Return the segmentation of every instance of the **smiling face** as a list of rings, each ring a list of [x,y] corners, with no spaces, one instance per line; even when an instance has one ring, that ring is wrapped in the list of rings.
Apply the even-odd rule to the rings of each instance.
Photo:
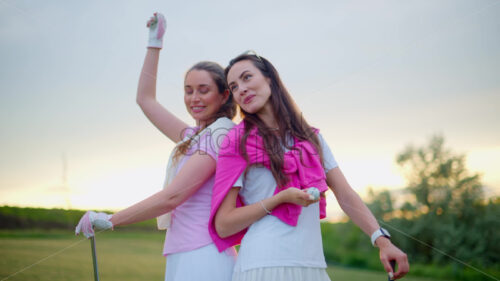
[[[229,93],[220,93],[216,84],[210,74],[210,73],[204,70],[193,69],[186,75],[184,88],[185,92],[184,96],[184,100],[187,110],[190,114],[197,122],[197,124],[203,127],[212,122],[221,107],[227,99]]]
[[[259,114],[263,112],[270,112],[271,108],[271,104],[268,102],[271,95],[271,91],[269,79],[265,77],[257,67],[249,60],[243,60],[235,63],[230,69],[227,75],[227,79],[229,87],[237,104],[246,112],[252,114]]]

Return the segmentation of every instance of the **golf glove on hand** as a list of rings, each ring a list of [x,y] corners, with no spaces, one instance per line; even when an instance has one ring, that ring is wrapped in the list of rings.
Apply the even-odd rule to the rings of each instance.
[[[163,36],[166,30],[166,21],[164,17],[161,13],[154,13],[154,16],[148,21],[147,26],[148,28],[149,26],[149,38],[148,47],[161,49],[163,45]]]
[[[80,220],[75,230],[75,234],[77,235],[81,232],[88,238],[94,236],[94,231],[93,226],[97,230],[103,230],[113,228],[113,225],[110,219],[112,215],[100,212],[101,213],[97,213],[93,211],[87,211]]]

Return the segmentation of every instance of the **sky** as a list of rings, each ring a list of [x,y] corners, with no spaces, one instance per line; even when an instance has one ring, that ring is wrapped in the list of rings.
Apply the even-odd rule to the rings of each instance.
[[[159,102],[189,124],[194,124],[183,105],[183,78],[186,70],[198,61],[211,60],[225,66],[230,59],[251,48],[272,62],[309,123],[320,129],[348,180],[356,191],[364,196],[369,188],[398,190],[406,183],[395,162],[396,155],[409,145],[424,146],[434,134],[442,134],[451,151],[467,155],[467,164],[471,172],[481,173],[487,196],[500,195],[500,32],[500,0],[333,1],[133,1],[46,1],[0,0],[0,205],[115,210],[131,205],[161,189],[164,180],[166,163],[173,144],[150,124],[135,102],[138,79],[146,51],[148,31],[144,24],[154,11],[162,12],[167,20],[167,29],[159,64],[157,91]],[[338,210],[334,197],[329,194],[329,212],[334,216]]]

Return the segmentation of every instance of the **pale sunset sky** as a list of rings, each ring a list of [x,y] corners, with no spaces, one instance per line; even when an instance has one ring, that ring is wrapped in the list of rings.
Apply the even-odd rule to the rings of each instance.
[[[364,197],[369,186],[376,188],[401,189],[406,184],[395,162],[396,155],[408,145],[425,145],[433,134],[443,134],[447,147],[466,156],[469,170],[481,173],[487,196],[500,195],[500,0],[326,1],[59,1],[0,0],[0,205],[116,210],[132,204],[161,189],[168,156],[174,145],[150,124],[135,102],[137,84],[146,49],[148,31],[144,24],[155,10],[164,13],[168,23],[158,74],[158,99],[167,108],[190,124],[194,124],[183,105],[183,79],[185,71],[199,60],[213,60],[225,67],[231,58],[251,48],[275,65],[308,122],[320,129],[351,185]],[[331,193],[329,199],[330,213],[334,216],[337,204]]]

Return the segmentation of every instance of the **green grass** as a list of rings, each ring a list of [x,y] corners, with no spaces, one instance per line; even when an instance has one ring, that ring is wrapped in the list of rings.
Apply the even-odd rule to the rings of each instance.
[[[93,272],[90,242],[81,236],[76,237],[70,233],[53,233],[57,238],[51,238],[24,231],[19,233],[0,234],[0,281],[9,276],[8,281],[24,280],[38,280],[42,281],[49,280],[93,280]],[[147,233],[109,232],[98,234],[96,241],[97,253],[101,280],[164,280],[165,260],[161,254],[163,243],[164,234],[152,231],[151,235]]]
[[[0,231],[0,280],[18,281],[35,280],[45,281],[70,280],[93,280],[93,273],[90,241],[80,236],[76,237],[70,233],[59,231]],[[113,232],[107,231],[97,235],[96,242],[100,276],[100,280],[105,281],[118,280],[122,281],[131,280],[163,280],[165,260],[161,254],[163,244],[164,234],[158,231],[144,232],[128,232],[119,230]],[[328,271],[332,281],[342,280],[357,281],[387,280],[385,273],[331,266]],[[423,278],[408,276],[402,280],[411,281],[436,281],[439,279]]]
[[[343,267],[333,266],[329,266],[327,271],[332,281],[387,281],[387,274],[380,272],[365,270],[347,268]],[[408,281],[445,281],[442,279],[438,279],[419,277],[415,277],[410,274],[399,280]]]

